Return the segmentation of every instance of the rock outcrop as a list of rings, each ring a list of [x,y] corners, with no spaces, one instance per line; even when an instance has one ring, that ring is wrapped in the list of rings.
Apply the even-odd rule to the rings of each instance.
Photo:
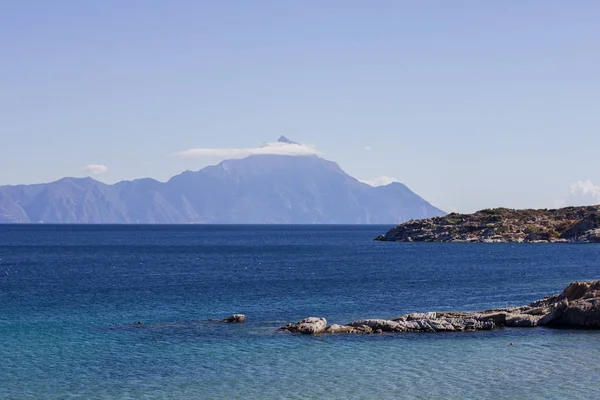
[[[327,322],[325,318],[310,317],[302,320],[294,324],[289,324],[281,328],[282,329],[287,330],[291,332],[305,334],[313,334],[324,333],[327,327]]]
[[[378,236],[375,240],[382,241],[411,242],[484,242],[491,243],[514,242],[525,242],[536,243],[559,242],[600,243],[600,205],[598,206],[573,207],[551,210],[515,210],[503,208],[482,210],[472,214],[461,214],[453,213],[440,217],[409,221],[393,228],[383,235]]]
[[[525,306],[495,309],[476,312],[438,312],[416,313],[407,314],[391,320],[381,319],[364,319],[353,321],[345,325],[339,325],[335,324],[327,326],[325,318],[310,317],[293,324],[289,324],[279,329],[295,333],[310,334],[328,333],[333,334],[341,333],[346,334],[367,334],[389,332],[459,332],[483,330],[489,330],[499,327],[534,327],[538,325],[555,326],[562,326],[600,329],[600,280],[587,282],[574,282],[567,286],[562,293],[547,297]]]
[[[245,323],[246,319],[246,318],[244,314],[234,314],[232,315],[231,315],[222,320],[221,322],[230,323]]]
[[[549,311],[544,317],[551,316],[543,321],[546,325],[555,326],[575,326],[585,328],[600,328],[600,281],[594,281],[590,282],[574,282],[568,286],[558,298],[554,302],[549,305]]]

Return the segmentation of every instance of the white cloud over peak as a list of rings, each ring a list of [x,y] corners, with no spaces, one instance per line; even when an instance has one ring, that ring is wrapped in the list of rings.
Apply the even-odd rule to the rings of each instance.
[[[103,174],[107,172],[109,168],[105,165],[99,164],[88,164],[82,168],[85,172],[91,175],[95,176]]]
[[[239,158],[254,155],[317,155],[321,154],[313,146],[302,145],[294,143],[278,142],[265,143],[263,146],[252,148],[195,148],[182,151],[175,155],[184,158],[199,158],[208,157]]]
[[[570,198],[568,203],[572,205],[581,205],[600,204],[600,187],[590,180],[578,181],[572,184],[570,190]]]
[[[385,186],[395,182],[400,182],[395,178],[387,176],[381,176],[368,180],[359,180],[362,182],[374,187],[381,186]]]

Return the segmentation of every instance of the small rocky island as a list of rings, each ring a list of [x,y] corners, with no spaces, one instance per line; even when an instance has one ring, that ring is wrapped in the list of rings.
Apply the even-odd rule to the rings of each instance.
[[[566,243],[576,242],[581,243],[600,243],[600,205],[595,206],[569,207],[558,209],[535,209],[519,210],[503,208],[488,209],[479,211],[473,214],[464,214],[452,213],[445,216],[418,220],[412,220],[391,229],[383,235],[378,236],[375,240],[382,241],[407,242],[471,242],[504,243],[510,242],[547,243],[561,242]]]
[[[391,320],[379,319],[364,319],[351,322],[345,325],[332,324],[328,326],[325,318],[309,317],[295,323],[282,326],[280,330],[303,334],[341,334],[368,334],[388,332],[458,332],[484,330],[489,330],[499,327],[534,327],[538,325],[592,329],[600,329],[600,280],[587,282],[573,282],[565,288],[562,293],[553,295],[524,306],[494,309],[477,312],[432,312],[407,314]]]

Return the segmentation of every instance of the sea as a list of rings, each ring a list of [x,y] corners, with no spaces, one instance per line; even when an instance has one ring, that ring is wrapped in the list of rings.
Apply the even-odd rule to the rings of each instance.
[[[481,244],[385,243],[372,240],[390,226],[261,226],[45,225],[0,225],[0,399],[453,399],[600,399],[600,331],[544,328],[510,328],[464,333],[396,333],[373,335],[297,335],[277,330],[283,325],[310,316],[325,317],[329,323],[343,324],[360,318],[392,318],[405,313],[448,310],[467,311],[521,305],[561,291],[570,281],[600,279],[600,245],[554,244]],[[246,314],[246,324],[223,324],[215,321],[234,313]]]

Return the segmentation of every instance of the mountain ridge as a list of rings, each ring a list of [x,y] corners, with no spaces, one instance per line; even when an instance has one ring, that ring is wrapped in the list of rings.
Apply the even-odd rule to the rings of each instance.
[[[81,178],[66,177],[46,184],[0,186],[0,223],[77,223],[210,224],[260,223],[273,224],[396,224],[412,218],[421,218],[446,214],[415,194],[403,184],[395,183],[382,187],[372,187],[345,173],[336,163],[314,155],[297,156],[283,155],[252,155],[242,159],[225,160],[197,171],[185,171],[163,182],[148,178],[106,184],[89,177]]]

